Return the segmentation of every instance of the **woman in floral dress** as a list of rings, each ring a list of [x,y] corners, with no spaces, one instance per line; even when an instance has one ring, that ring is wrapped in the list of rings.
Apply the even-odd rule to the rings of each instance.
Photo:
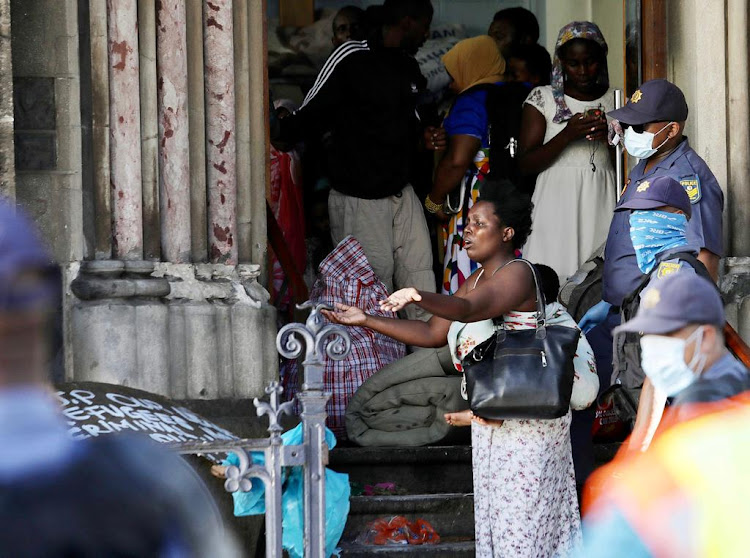
[[[568,556],[580,540],[580,525],[569,432],[571,416],[569,411],[564,417],[550,420],[520,420],[490,421],[475,417],[471,423],[474,482],[476,553],[477,557],[541,557]],[[434,315],[428,323],[371,316],[354,307],[336,304],[336,311],[324,313],[333,322],[367,327],[411,345],[439,347],[455,336],[455,345],[467,348],[482,341],[493,332],[492,319],[501,315],[514,327],[527,327],[535,315],[536,295],[534,280],[529,265],[515,261],[514,251],[525,242],[531,228],[531,201],[507,182],[487,183],[493,185],[469,211],[464,232],[464,247],[470,258],[482,265],[451,297],[408,288],[397,291],[380,304],[384,310],[395,311],[414,303]]]

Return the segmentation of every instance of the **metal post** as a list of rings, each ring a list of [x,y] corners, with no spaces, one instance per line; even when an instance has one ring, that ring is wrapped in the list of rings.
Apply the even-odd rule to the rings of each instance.
[[[254,401],[258,416],[268,415],[269,421],[270,445],[265,451],[265,469],[270,477],[264,480],[266,495],[266,541],[267,555],[278,557],[282,556],[282,440],[280,435],[284,428],[278,422],[281,415],[291,411],[292,403],[288,402],[279,405],[278,399],[283,390],[275,380],[265,390],[270,397],[270,403],[260,402],[256,397]]]
[[[340,326],[326,325],[319,310],[330,307],[305,302],[299,309],[313,308],[304,327],[299,324],[289,324],[280,330],[277,340],[277,350],[287,358],[295,358],[301,355],[303,343],[293,335],[298,335],[304,343],[306,351],[303,363],[304,371],[304,381],[301,392],[298,397],[302,405],[302,417],[305,439],[304,500],[304,539],[306,556],[316,557],[325,556],[325,467],[328,462],[328,450],[325,440],[325,406],[329,396],[324,390],[325,355],[337,361],[345,358],[349,352],[351,344],[349,337]]]
[[[239,466],[227,466],[225,488],[227,492],[248,491],[252,488],[252,478],[260,478],[265,484],[266,524],[266,556],[270,558],[282,558],[282,467],[304,467],[304,556],[318,558],[326,555],[325,542],[325,467],[328,462],[328,448],[325,441],[325,406],[330,394],[324,392],[324,358],[343,360],[351,350],[351,340],[345,329],[338,325],[326,324],[320,313],[320,309],[332,309],[324,304],[313,305],[309,300],[297,309],[313,309],[305,324],[292,323],[283,327],[276,337],[277,351],[286,358],[298,358],[305,349],[304,369],[306,378],[299,396],[303,409],[301,416],[305,441],[300,445],[283,445],[281,437],[282,427],[278,422],[282,414],[291,414],[292,401],[279,404],[279,397],[283,390],[275,380],[264,390],[269,396],[269,402],[254,400],[258,416],[268,415],[270,438],[177,444],[174,448],[179,452],[205,455],[230,451],[238,456]],[[254,465],[248,452],[264,450],[265,464]]]
[[[622,141],[619,141],[615,147],[616,153],[615,161],[616,181],[616,200],[619,202],[625,183],[624,168],[624,156],[623,158],[624,151]],[[618,89],[614,90],[614,101],[615,109],[620,109],[623,105],[623,91]]]

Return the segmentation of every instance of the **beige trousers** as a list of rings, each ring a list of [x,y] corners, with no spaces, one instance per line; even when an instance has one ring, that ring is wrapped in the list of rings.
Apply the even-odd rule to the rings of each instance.
[[[435,292],[435,278],[432,266],[432,252],[429,234],[422,206],[412,187],[408,184],[400,193],[386,198],[369,200],[350,196],[331,190],[328,202],[331,234],[334,246],[350,234],[358,240],[375,272],[390,293],[396,288],[413,287],[423,291]],[[405,310],[406,317],[426,321],[431,315],[415,305],[409,305]]]

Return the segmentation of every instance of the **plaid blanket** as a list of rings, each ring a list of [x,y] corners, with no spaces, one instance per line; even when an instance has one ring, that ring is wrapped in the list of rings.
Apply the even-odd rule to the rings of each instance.
[[[326,389],[331,395],[326,408],[328,414],[327,425],[339,439],[346,439],[345,414],[349,401],[362,383],[384,366],[405,356],[405,345],[387,336],[362,327],[348,327],[348,332],[351,338],[351,351],[346,359],[339,361],[327,360],[324,379]],[[377,302],[389,296],[385,287],[377,277],[367,259],[361,245],[353,236],[349,235],[341,241],[319,266],[319,277],[313,287],[310,296],[311,301],[332,304],[336,302],[358,307],[372,315],[396,318],[396,313],[381,311]],[[299,367],[294,366],[284,378],[285,393],[292,398],[301,384]]]

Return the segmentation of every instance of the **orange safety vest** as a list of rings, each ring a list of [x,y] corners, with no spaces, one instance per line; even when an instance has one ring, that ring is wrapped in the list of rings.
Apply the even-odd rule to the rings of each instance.
[[[750,557],[750,547],[747,534],[750,530],[750,404],[750,391],[728,400],[695,406],[696,418],[671,426],[659,434],[648,451],[633,457],[623,457],[597,471],[589,482],[596,489],[588,491],[585,504],[586,516],[594,519],[613,506],[618,509],[654,556],[689,558],[694,557]]]

